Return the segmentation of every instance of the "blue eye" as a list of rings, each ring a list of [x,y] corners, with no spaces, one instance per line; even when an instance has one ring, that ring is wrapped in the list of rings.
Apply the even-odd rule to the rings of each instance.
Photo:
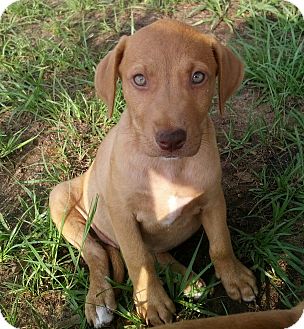
[[[146,77],[145,79],[144,75],[140,74],[138,74],[134,76],[133,79],[133,80],[136,85],[141,87],[146,85]]]
[[[199,71],[198,71],[194,73],[193,72],[192,79],[192,83],[195,84],[199,84],[204,81],[205,77],[205,74]]]

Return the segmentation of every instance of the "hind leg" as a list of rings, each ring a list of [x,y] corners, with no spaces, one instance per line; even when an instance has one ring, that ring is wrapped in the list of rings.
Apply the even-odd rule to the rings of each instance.
[[[176,260],[169,252],[164,252],[160,253],[156,253],[155,256],[157,260],[162,267],[166,267],[169,266],[173,272],[178,273],[184,276],[187,274],[187,268]],[[193,299],[198,299],[202,296],[203,292],[202,289],[206,286],[204,281],[200,278],[195,281],[193,281],[196,275],[193,271],[189,274],[188,283],[186,287],[185,287],[183,292],[185,296],[195,298]]]
[[[80,251],[82,256],[89,267],[89,277],[90,283],[86,299],[85,310],[87,321],[96,328],[99,328],[110,323],[113,318],[112,310],[116,309],[116,304],[113,289],[106,279],[110,275],[109,266],[109,258],[107,253],[103,246],[88,233],[85,238],[85,230],[86,220],[82,205],[82,189],[82,177],[79,177],[74,180],[62,183],[56,186],[50,194],[50,206],[51,216],[57,228],[70,243]]]

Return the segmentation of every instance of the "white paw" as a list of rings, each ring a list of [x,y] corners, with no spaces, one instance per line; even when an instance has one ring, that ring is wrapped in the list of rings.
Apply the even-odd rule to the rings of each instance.
[[[113,319],[113,312],[105,306],[96,306],[96,311],[97,315],[94,328],[100,328],[109,325]]]
[[[252,302],[256,300],[256,296],[254,295],[253,295],[249,297],[243,297],[243,301],[247,302],[249,302],[247,303]]]
[[[193,298],[194,300],[198,300],[205,292],[205,290],[206,286],[204,282],[200,280],[197,281],[192,283],[190,283],[184,290],[184,296],[188,297],[189,298]]]

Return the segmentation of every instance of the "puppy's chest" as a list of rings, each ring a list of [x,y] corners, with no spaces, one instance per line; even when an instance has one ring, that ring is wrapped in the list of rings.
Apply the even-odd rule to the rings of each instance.
[[[181,220],[186,217],[190,217],[200,212],[202,203],[202,199],[204,194],[202,190],[197,190],[190,186],[184,186],[177,184],[165,179],[155,179],[150,185],[147,190],[140,194],[139,198],[140,202],[137,206],[136,216],[138,221],[142,223],[144,226],[148,226],[158,224],[157,226],[168,226],[177,224],[179,220]]]

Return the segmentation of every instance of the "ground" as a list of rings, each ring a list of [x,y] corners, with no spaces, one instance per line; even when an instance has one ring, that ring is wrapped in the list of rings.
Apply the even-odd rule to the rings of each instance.
[[[208,257],[208,243],[202,230],[172,253],[183,263],[201,274],[207,285],[206,291],[198,302],[179,294],[184,280],[167,271],[160,273],[167,290],[177,305],[177,320],[241,312],[291,307],[304,297],[303,243],[304,239],[304,169],[303,148],[304,144],[303,53],[304,22],[296,8],[284,1],[272,0],[235,0],[179,1],[175,0],[115,1],[110,3],[75,0],[23,0],[9,7],[1,20],[0,88],[0,309],[9,322],[19,328],[88,328],[84,316],[83,307],[88,281],[88,271],[78,252],[66,243],[54,228],[49,216],[47,201],[49,190],[58,182],[76,176],[87,169],[95,155],[98,145],[111,126],[116,123],[125,104],[120,93],[117,97],[114,119],[106,119],[106,107],[95,98],[93,82],[94,69],[99,60],[113,47],[121,35],[129,34],[161,17],[176,18],[194,26],[206,33],[212,33],[235,50],[246,62],[246,74],[240,90],[230,101],[223,117],[217,113],[216,96],[211,112],[216,127],[223,169],[223,184],[228,207],[228,220],[236,253],[241,260],[254,270],[260,287],[256,302],[248,304],[232,302],[214,276],[213,268]],[[113,328],[138,327],[142,323],[134,311],[131,295],[131,285],[126,276]]]

